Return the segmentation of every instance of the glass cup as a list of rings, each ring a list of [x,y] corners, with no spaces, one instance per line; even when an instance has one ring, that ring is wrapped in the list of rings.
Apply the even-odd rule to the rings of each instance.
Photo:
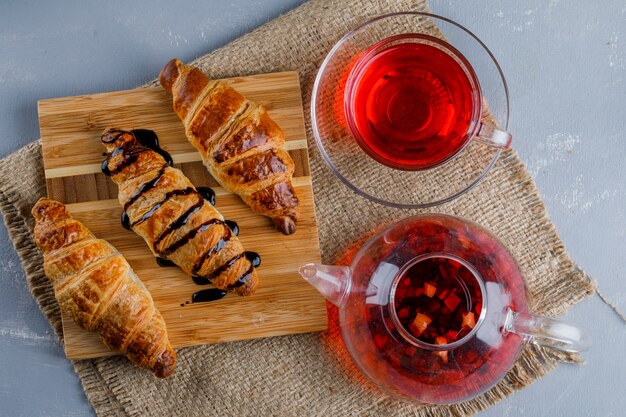
[[[450,19],[426,13],[404,12],[375,17],[352,30],[336,43],[321,65],[312,91],[311,104],[312,129],[320,154],[336,176],[354,192],[378,203],[400,208],[425,208],[449,201],[468,191],[483,179],[510,143],[511,135],[506,132],[509,118],[508,88],[501,70],[493,55],[479,39],[467,29]],[[408,78],[398,77],[398,85],[386,89],[368,82],[373,64],[385,67],[385,58],[394,50],[412,50],[418,58],[428,56],[421,50],[434,51],[450,65],[436,65],[432,62],[406,57]],[[446,86],[446,93],[438,96],[430,89],[416,85],[428,77],[448,80],[451,72],[464,86]],[[382,139],[377,141],[367,124],[374,126]],[[433,103],[430,98],[448,100],[447,104]],[[455,113],[439,111],[446,106],[452,107]],[[426,155],[420,147],[429,147],[432,155]],[[454,135],[445,128],[455,128]],[[377,78],[384,81],[385,72]]]
[[[344,95],[344,109],[349,128],[357,142],[366,153],[380,163],[399,170],[419,170],[433,168],[448,161],[462,151],[470,140],[477,139],[488,145],[500,148],[510,147],[511,135],[489,124],[481,122],[482,108],[482,95],[478,78],[467,59],[456,48],[442,40],[425,34],[403,34],[387,38],[370,47],[356,62],[347,79]]]

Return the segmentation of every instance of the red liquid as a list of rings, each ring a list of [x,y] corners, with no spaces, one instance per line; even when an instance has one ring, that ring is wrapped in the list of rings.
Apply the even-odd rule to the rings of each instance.
[[[372,157],[381,163],[396,169],[409,170],[420,170],[429,168],[444,162],[461,150],[473,134],[480,115],[480,95],[478,82],[469,65],[460,53],[438,39],[422,35],[409,35],[411,39],[420,38],[420,43],[413,42],[397,44],[378,51],[380,45],[375,46],[357,63],[352,71],[346,95],[346,115],[354,135],[362,148]],[[424,42],[424,40],[442,45],[463,62],[468,72],[448,53],[433,45]]]
[[[346,345],[354,359],[367,374],[387,391],[430,403],[454,403],[479,394],[499,381],[510,367],[522,347],[522,339],[514,333],[503,333],[493,325],[496,317],[510,307],[515,311],[527,311],[524,283],[515,261],[496,239],[478,226],[445,216],[433,215],[403,225],[400,236],[385,236],[385,244],[362,255],[358,270],[353,270],[352,277],[363,277],[353,283],[352,293],[359,294],[371,292],[376,286],[375,278],[382,265],[396,265],[400,268],[418,256],[433,254],[434,257],[417,262],[400,277],[392,306],[381,300],[355,295],[347,300],[340,313]],[[396,312],[402,327],[423,342],[438,346],[437,337],[446,337],[446,343],[458,342],[453,348],[437,347],[430,349],[419,347],[411,343],[400,333],[392,315],[392,307]],[[483,295],[473,274],[459,263],[436,253],[441,253],[462,259],[470,265],[483,282],[485,290]],[[433,320],[420,335],[412,326],[418,313],[423,313]],[[464,328],[462,316],[470,311],[474,313],[475,329]],[[436,301],[425,295],[424,283],[434,284]],[[450,291],[454,291],[460,301],[446,304]],[[448,289],[443,300],[437,298]],[[480,322],[481,311],[485,316]]]
[[[433,257],[418,262],[405,271],[400,279],[395,294],[395,308],[397,316],[402,325],[412,336],[426,343],[439,345],[452,343],[466,336],[475,326],[480,316],[482,307],[482,291],[473,273],[463,264],[455,260],[444,257]]]

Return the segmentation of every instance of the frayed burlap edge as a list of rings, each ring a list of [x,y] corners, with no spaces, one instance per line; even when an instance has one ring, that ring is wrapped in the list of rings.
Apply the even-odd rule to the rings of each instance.
[[[495,166],[491,175],[495,176],[508,175],[520,183],[523,189],[523,198],[520,202],[523,206],[528,207],[536,222],[545,234],[544,238],[552,249],[552,254],[561,266],[563,278],[558,281],[558,285],[553,285],[545,289],[540,293],[533,293],[531,298],[532,308],[535,313],[553,316],[560,316],[567,312],[574,304],[596,293],[596,284],[581,267],[574,262],[566,251],[565,246],[559,235],[555,225],[550,221],[545,205],[541,199],[539,191],[533,179],[526,169],[524,164],[515,149],[508,149]],[[489,177],[484,183],[479,185],[478,189],[489,185]],[[505,216],[501,219],[504,223],[510,219]],[[554,299],[560,300],[555,304]]]
[[[0,205],[10,237],[13,242],[27,275],[27,281],[32,294],[62,342],[62,332],[60,314],[52,289],[42,270],[42,259],[33,242],[29,215],[30,207],[34,202],[21,200],[24,181],[15,180],[14,173],[34,170],[26,180],[28,186],[37,190],[29,196],[43,196],[45,192],[40,144],[36,141],[0,161]],[[544,239],[552,246],[553,255],[561,266],[562,277],[559,281],[559,285],[547,288],[542,294],[533,294],[533,309],[542,314],[561,315],[577,302],[594,293],[594,286],[583,271],[574,264],[567,254],[554,226],[549,220],[534,183],[515,151],[510,150],[498,163],[490,176],[507,175],[514,177],[523,187],[521,204],[529,209],[542,230]],[[480,397],[468,402],[447,407],[435,406],[416,407],[381,395],[371,399],[373,403],[391,403],[398,414],[407,415],[468,416],[486,408],[550,372],[561,362],[581,363],[578,356],[528,345],[515,365],[502,382]],[[80,377],[89,400],[99,415],[113,416],[140,415],[138,411],[132,409],[133,398],[126,395],[122,382],[114,378],[104,378],[102,372],[124,358],[111,358],[74,362],[75,370]],[[212,54],[220,53],[226,48],[254,39],[255,35],[264,30],[262,27]],[[291,12],[283,18],[306,11],[307,16],[311,15],[313,7],[310,2]],[[324,257],[327,262],[332,261],[333,254],[326,253]],[[208,58],[204,57],[195,62],[201,65]],[[489,187],[489,177],[480,187]],[[444,211],[450,208],[448,204],[440,209]],[[272,68],[258,69],[266,71]]]

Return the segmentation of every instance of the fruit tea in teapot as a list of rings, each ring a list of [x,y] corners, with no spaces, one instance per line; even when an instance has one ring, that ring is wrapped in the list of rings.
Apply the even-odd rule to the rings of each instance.
[[[472,271],[462,263],[449,257],[441,256],[429,256],[407,266],[401,274],[397,286],[392,288],[394,303],[393,308],[397,323],[412,336],[425,343],[440,345],[448,344],[463,338],[471,332],[482,312],[482,290]],[[445,361],[446,356],[441,356]]]
[[[427,403],[448,404],[473,398],[496,384],[512,366],[525,342],[531,341],[554,348],[572,351],[584,350],[588,345],[587,335],[578,328],[553,319],[529,314],[524,281],[514,259],[496,238],[478,225],[447,215],[424,215],[407,218],[389,226],[372,237],[362,246],[348,267],[309,264],[302,267],[301,275],[339,308],[339,323],[345,344],[358,367],[381,388],[390,393]]]

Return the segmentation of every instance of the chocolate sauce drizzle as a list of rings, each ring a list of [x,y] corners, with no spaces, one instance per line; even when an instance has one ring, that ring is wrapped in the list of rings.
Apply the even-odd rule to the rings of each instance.
[[[157,135],[152,130],[138,129],[128,132],[117,130],[112,130],[105,132],[102,136],[102,143],[113,143],[127,133],[132,133],[141,146],[134,146],[129,149],[126,148],[126,142],[112,151],[103,162],[101,166],[102,172],[108,176],[121,172],[122,170],[136,161],[139,155],[149,149],[159,153],[170,167],[174,164],[170,154],[160,147]],[[156,186],[165,172],[164,166],[152,180],[142,185],[136,194],[131,197],[125,204],[121,217],[121,221],[124,228],[131,230],[132,225],[126,210],[143,194]],[[109,158],[119,155],[123,153],[123,159],[112,171],[109,167]]]
[[[190,240],[194,238],[197,234],[205,230],[211,226],[215,224],[222,224],[221,220],[217,219],[212,219],[208,221],[201,224],[197,227],[191,230],[181,237],[181,238],[159,252],[163,256],[167,256],[171,254],[184,245]]]
[[[217,243],[203,254],[194,265],[192,269],[192,274],[196,275],[201,268],[205,261],[211,257],[214,253],[222,249],[229,240],[231,239],[232,235],[230,228],[224,228],[224,235],[219,239]]]
[[[261,263],[261,257],[257,252],[247,251],[242,254],[237,255],[212,273],[210,277],[193,276],[192,278],[195,284],[201,286],[211,284],[213,279],[230,267],[239,259],[244,256],[250,261],[251,265],[241,278],[228,288],[236,288],[244,285],[251,275],[253,268],[258,268]]]
[[[209,187],[196,187],[196,189],[201,196],[212,205],[214,206],[215,204],[215,192]]]
[[[261,257],[257,252],[246,251],[235,256],[215,270],[209,277],[206,277],[194,275],[192,277],[194,284],[201,286],[211,284],[213,279],[217,277],[238,261],[241,257],[245,256],[249,261],[250,265],[247,271],[234,283],[229,285],[227,289],[231,290],[243,286],[251,276],[254,269],[259,267],[261,263]],[[212,301],[219,299],[226,295],[227,292],[216,288],[212,289],[202,290],[193,294],[192,297],[192,303]]]
[[[198,194],[198,200],[173,222],[168,225],[165,230],[161,232],[154,242],[155,249],[159,244],[162,241],[168,236],[175,231],[176,231],[186,224],[190,216],[201,208],[204,203],[204,199]],[[177,242],[173,243],[176,244]]]
[[[250,277],[253,271],[256,267],[260,266],[261,260],[260,255],[255,252],[250,252],[246,251],[245,254],[246,258],[250,261],[250,266],[246,272],[234,283],[227,288],[231,289],[240,287],[244,285]]]
[[[234,221],[230,220],[225,220],[224,222],[231,230],[235,236],[238,236],[239,234],[239,228],[238,224]]]
[[[128,230],[132,230],[130,222],[130,219],[126,211],[122,211],[121,218],[121,223],[124,228]]]
[[[156,257],[156,261],[159,266],[162,267],[172,267],[177,265],[175,263],[171,261],[160,257]]]
[[[247,251],[234,257],[213,272],[210,277],[193,276],[192,278],[195,284],[201,286],[211,284],[212,280],[231,266],[244,255],[249,260],[251,264],[247,271],[233,284],[227,287],[228,289],[232,289],[240,287],[244,285],[252,274],[253,269],[259,267],[261,263],[261,258],[259,254],[255,252]],[[192,303],[214,301],[223,298],[227,293],[226,291],[215,288],[203,290],[197,292],[192,295]],[[189,302],[184,303],[180,305],[183,306]]]
[[[215,288],[210,288],[212,289],[207,289],[199,291],[193,294],[192,295],[192,303],[204,302],[208,302],[218,300],[224,297],[227,293],[226,291]]]
[[[112,143],[116,140],[120,138],[126,133],[125,131],[113,129],[106,132],[102,135],[102,142],[105,143]],[[110,134],[114,134],[112,133],[117,133],[116,135],[111,138],[104,139],[104,136]]]
[[[241,258],[245,256],[243,252],[236,255],[227,261],[212,272],[210,279],[218,277],[220,274],[224,272],[229,268],[236,262]]]
[[[158,138],[155,132],[151,130],[143,129],[135,129],[130,131],[130,132],[134,134],[138,141],[144,146],[160,154],[165,160],[169,166],[173,166],[173,160],[170,154],[166,151],[160,147]]]
[[[128,166],[134,163],[137,160],[139,152],[140,153],[144,151],[140,151],[138,152],[134,152],[124,153],[124,159],[117,165],[113,171],[111,171],[108,165],[108,159],[103,161],[101,168],[102,171],[105,175],[110,176],[118,173]]]
[[[165,267],[174,266],[174,262],[165,258],[187,243],[199,233],[216,224],[224,224],[224,235],[200,257],[192,269],[194,284],[199,285],[206,285],[233,265],[244,256],[249,260],[250,265],[247,271],[234,283],[227,288],[232,289],[244,286],[255,268],[261,264],[261,257],[255,252],[246,252],[236,255],[218,268],[209,277],[202,277],[195,275],[212,255],[223,248],[233,235],[237,236],[239,232],[238,224],[230,220],[223,221],[216,218],[200,224],[171,244],[157,253],[163,257],[157,257],[156,261],[159,266]],[[155,240],[154,244],[155,248],[171,234],[183,227],[194,213],[201,208],[205,200],[211,204],[215,205],[215,193],[210,187],[187,188],[180,190],[173,190],[165,194],[162,200],[155,204],[137,220],[131,222],[127,212],[128,208],[144,194],[157,186],[166,169],[164,165],[153,179],[141,185],[138,191],[125,203],[121,218],[122,225],[129,230],[147,220],[172,197],[182,195],[198,194],[198,200],[165,229]],[[118,173],[135,162],[140,154],[149,149],[159,153],[165,160],[169,166],[173,165],[171,155],[160,148],[157,135],[152,130],[136,129],[131,132],[141,145],[126,149],[125,144],[117,148],[107,156],[101,167],[104,174],[110,176]],[[213,301],[223,298],[228,292],[215,288],[198,291],[192,295],[192,303]],[[108,131],[102,136],[113,135],[102,141],[106,143],[112,143],[121,138],[126,132],[119,130]],[[121,153],[124,157],[112,171],[109,167],[108,159]]]
[[[217,277],[224,272],[243,256],[247,258],[251,264],[247,271],[234,283],[227,288],[230,289],[236,288],[245,285],[252,273],[253,269],[259,267],[261,263],[260,255],[256,252],[246,251],[235,256],[215,270],[209,277],[193,276],[193,280],[196,285],[207,285],[211,283],[213,279]]]
[[[257,252],[247,251],[245,253],[246,258],[251,262],[251,263],[254,268],[258,268],[261,264],[261,258],[260,256]]]
[[[106,159],[102,162],[101,166],[101,170],[103,174],[107,176],[111,176],[112,174],[108,166],[108,159]]]
[[[143,215],[137,220],[131,223],[131,227],[135,227],[137,225],[142,223],[148,219],[163,205],[168,201],[171,197],[179,195],[188,195],[196,192],[192,187],[187,187],[189,188],[173,190],[165,194],[163,199],[159,202],[154,205]]]
[[[141,153],[149,149],[159,153],[170,167],[174,164],[171,155],[159,146],[158,138],[154,131],[141,129],[136,129],[129,132],[118,130],[111,130],[104,133],[102,141],[104,143],[113,143],[120,138],[126,133],[132,133],[135,137],[141,146],[135,146],[130,149],[126,149],[126,142],[116,149],[102,162],[101,169],[105,175],[110,176],[118,173],[135,162]],[[110,170],[108,159],[119,154],[123,153],[123,160],[116,166],[114,170]],[[113,135],[105,139],[104,138],[107,135]]]
[[[192,279],[195,284],[200,286],[207,285],[211,284],[211,282],[207,277],[203,277],[194,275],[193,277],[192,275]]]
[[[124,205],[124,212],[138,199],[145,193],[155,187],[158,183],[165,172],[165,166],[159,170],[159,171],[155,177],[151,180],[141,185],[139,189]]]

